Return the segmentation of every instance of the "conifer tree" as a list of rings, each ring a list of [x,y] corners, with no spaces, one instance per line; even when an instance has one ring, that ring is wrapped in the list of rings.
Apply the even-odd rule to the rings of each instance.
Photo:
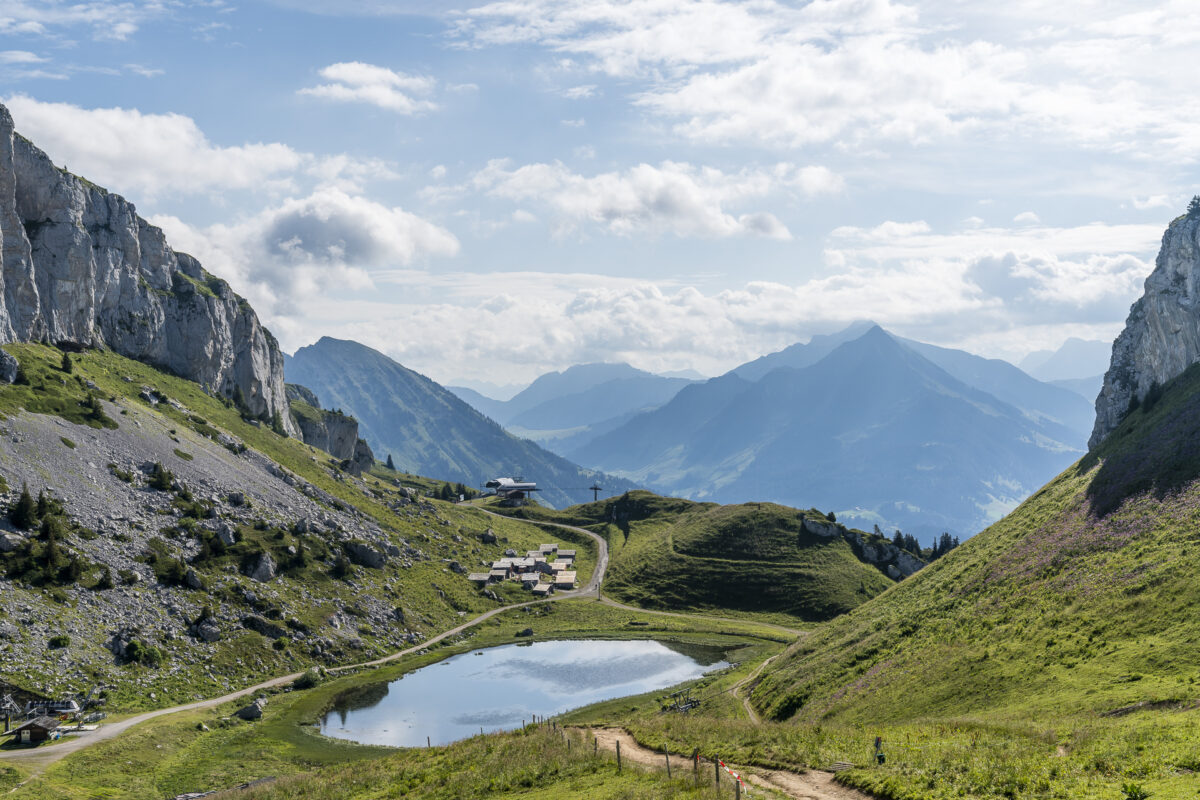
[[[395,471],[395,467],[392,455],[389,453],[387,457],[386,464],[387,469]]]
[[[14,526],[21,530],[31,530],[37,522],[34,503],[26,484],[20,496],[10,510],[9,514],[10,520]]]
[[[64,373],[71,374],[73,371],[73,363],[68,352],[64,351],[62,355],[61,368]]]

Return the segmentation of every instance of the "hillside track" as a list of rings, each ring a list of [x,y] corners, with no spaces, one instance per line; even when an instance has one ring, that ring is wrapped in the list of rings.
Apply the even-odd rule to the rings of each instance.
[[[113,739],[132,727],[155,718],[182,712],[208,709],[295,681],[302,676],[304,672],[296,672],[268,680],[221,696],[147,712],[103,725],[95,731],[83,735],[67,737],[55,744],[31,750],[19,750],[0,752],[0,761],[13,761],[34,771],[30,780],[50,765],[74,753],[104,741]],[[495,608],[413,646],[370,661],[329,668],[328,672],[335,673],[380,666],[420,651],[458,634],[501,613],[521,607],[559,600],[599,594],[599,587],[608,563],[607,542],[601,537],[586,530],[557,525],[588,535],[596,540],[599,548],[597,564],[587,585],[581,589],[560,593],[550,598],[509,605]]]
[[[801,773],[775,769],[745,768],[738,766],[737,770],[749,784],[776,792],[797,800],[876,800],[872,796],[836,783],[832,772],[812,770]],[[641,746],[624,728],[572,728],[586,737],[594,737],[602,749],[614,753],[619,741],[622,763],[633,763],[647,769],[666,770],[664,753]],[[690,768],[688,754],[673,754],[672,768],[678,775]],[[700,780],[711,781],[712,761],[701,758]]]

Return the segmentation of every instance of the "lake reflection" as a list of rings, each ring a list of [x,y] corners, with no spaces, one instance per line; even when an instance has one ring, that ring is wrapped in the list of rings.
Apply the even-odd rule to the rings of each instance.
[[[339,696],[335,708],[320,721],[322,734],[364,743],[397,746],[425,746],[427,735],[434,744],[446,744],[481,732],[516,728],[534,715],[551,715],[594,702],[648,692],[686,681],[727,665],[719,648],[651,641],[553,641],[495,647],[459,655],[415,671],[389,684],[374,684]]]

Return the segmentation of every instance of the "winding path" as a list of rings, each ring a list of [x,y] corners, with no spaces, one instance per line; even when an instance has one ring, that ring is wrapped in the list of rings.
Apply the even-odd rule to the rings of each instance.
[[[32,774],[12,791],[21,788],[39,775],[50,765],[74,753],[101,742],[112,739],[142,722],[175,713],[212,708],[259,692],[295,681],[305,673],[298,672],[274,678],[218,697],[147,712],[104,725],[85,736],[68,738],[45,748],[0,752],[0,761],[12,760],[32,769]],[[429,647],[509,610],[562,599],[592,596],[608,606],[641,613],[742,623],[748,621],[731,618],[643,609],[603,597],[600,590],[609,562],[608,544],[604,537],[583,528],[550,522],[519,520],[530,524],[564,529],[593,538],[597,545],[597,562],[588,583],[579,589],[560,593],[553,597],[498,607],[434,636],[419,644],[367,662],[328,668],[335,673],[386,664]],[[873,800],[868,796],[834,783],[832,773],[814,771],[799,773],[765,769],[747,777],[748,781],[781,792],[799,800]],[[623,756],[647,766],[656,766],[661,755],[640,746],[624,730],[595,731],[602,747],[611,748],[620,740]],[[761,721],[748,700],[737,693],[758,675],[775,656],[760,663],[751,674],[729,690],[733,695],[740,698],[751,720],[756,724]],[[754,623],[795,636],[803,635],[802,631],[771,623]],[[480,508],[483,513],[506,519],[511,518]]]
[[[96,730],[85,735],[68,737],[55,744],[30,750],[0,751],[0,761],[7,760],[20,761],[22,765],[34,768],[35,775],[50,765],[73,753],[115,737],[132,727],[155,718],[175,713],[212,708],[256,693],[295,681],[302,676],[304,672],[297,672],[275,678],[217,697],[142,713],[128,718],[102,725]],[[597,563],[591,578],[582,589],[563,592],[553,597],[498,607],[413,646],[370,661],[328,668],[329,673],[337,673],[386,664],[429,647],[485,621],[498,614],[521,607],[563,599],[593,595],[599,596],[599,588],[608,564],[607,542],[601,537],[584,529],[556,525],[590,536],[598,543]],[[478,509],[494,516],[502,516],[483,509]]]

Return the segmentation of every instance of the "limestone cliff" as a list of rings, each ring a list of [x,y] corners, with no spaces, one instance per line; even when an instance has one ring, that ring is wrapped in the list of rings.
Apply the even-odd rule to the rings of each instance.
[[[260,323],[253,309],[223,281],[205,272],[194,258],[170,249],[161,230],[140,218],[130,202],[55,166],[44,152],[15,132],[11,114],[0,105],[0,343],[33,341],[109,348],[122,355],[160,367],[206,386],[211,392],[242,401],[249,415],[267,418],[278,412],[288,433],[296,433],[288,411],[283,380],[283,357],[273,336]]]
[[[1133,398],[1142,401],[1154,384],[1163,385],[1200,359],[1200,213],[1190,213],[1173,221],[1165,232],[1154,270],[1146,280],[1144,294],[1132,307],[1124,329],[1114,343],[1111,362],[1096,402],[1096,421],[1088,447],[1095,448],[1114,429],[1128,412]]]
[[[305,443],[324,451],[344,462],[346,469],[355,475],[371,468],[374,462],[374,455],[368,444],[358,437],[360,423],[354,418],[344,414],[339,410],[323,410],[315,394],[305,386],[288,383],[286,389],[292,418],[298,428],[300,437]]]

